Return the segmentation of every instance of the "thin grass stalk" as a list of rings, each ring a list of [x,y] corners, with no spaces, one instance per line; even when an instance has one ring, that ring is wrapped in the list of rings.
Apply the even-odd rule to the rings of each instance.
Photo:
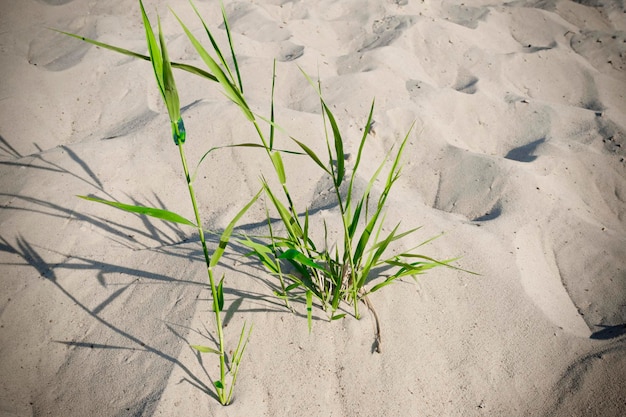
[[[178,147],[192,205],[196,222],[198,232],[206,264],[212,296],[213,307],[214,311],[218,341],[220,364],[220,380],[224,385],[226,373],[225,350],[223,332],[221,318],[221,311],[219,303],[220,299],[214,277],[213,270],[211,266],[211,259],[204,235],[201,218],[199,212],[195,193],[189,172],[182,141],[178,141]],[[228,404],[228,399],[224,397],[224,387],[219,388],[216,384],[216,390],[221,403]]]

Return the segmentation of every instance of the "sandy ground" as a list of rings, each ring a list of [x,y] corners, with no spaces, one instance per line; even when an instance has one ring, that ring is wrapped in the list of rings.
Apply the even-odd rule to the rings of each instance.
[[[346,136],[346,152],[354,155],[372,98],[376,98],[375,124],[365,152],[370,171],[415,122],[404,157],[404,170],[389,199],[388,221],[422,229],[406,247],[445,231],[443,236],[422,249],[424,254],[441,258],[460,256],[459,266],[482,274],[477,276],[437,268],[415,281],[408,279],[370,295],[382,322],[383,352],[372,353],[373,321],[371,314],[330,322],[319,308],[309,335],[301,304],[293,315],[271,294],[276,282],[234,244],[221,266],[226,275],[226,340],[233,347],[243,322],[255,325],[231,406],[221,408],[211,392],[217,365],[211,355],[198,357],[188,344],[212,344],[213,324],[198,238],[192,230],[124,213],[76,198],[76,194],[91,194],[124,202],[162,207],[192,217],[176,149],[171,140],[167,115],[148,64],[49,31],[55,27],[141,52],[146,50],[138,3],[132,1],[26,0],[0,3],[0,416],[625,416],[626,412],[626,11],[621,0],[540,1],[290,0],[225,1],[249,101],[261,114],[268,114],[273,60],[277,60],[276,118],[290,133],[319,151],[325,149],[318,99],[298,68],[321,77],[325,96]],[[202,166],[197,187],[207,229],[221,230],[259,187],[259,175],[271,176],[271,167],[257,149],[214,152]],[[212,146],[256,140],[253,131],[213,84],[177,70],[176,75],[188,131],[187,156],[194,162]],[[315,164],[293,155],[285,158],[288,180],[298,207],[311,207],[315,225],[337,213],[324,196],[329,184]],[[153,23],[159,10],[172,59],[203,66],[167,7],[171,6],[200,38],[203,31],[187,1],[145,1]],[[199,9],[224,43],[218,2],[196,0]],[[257,203],[240,223],[239,231],[262,232],[264,207]]]

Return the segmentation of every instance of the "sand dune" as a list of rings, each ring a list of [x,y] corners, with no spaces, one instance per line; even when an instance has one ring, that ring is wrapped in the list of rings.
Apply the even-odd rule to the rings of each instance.
[[[188,229],[123,213],[73,197],[84,194],[161,207],[192,217],[176,152],[170,136],[167,115],[148,64],[49,31],[53,27],[144,53],[146,49],[139,5],[129,1],[25,0],[0,4],[0,269],[0,416],[297,416],[618,416],[626,414],[626,11],[621,0],[485,2],[394,0],[275,0],[225,1],[248,99],[261,114],[268,113],[273,61],[277,60],[276,119],[288,132],[322,153],[325,147],[318,98],[298,68],[322,80],[323,92],[346,136],[346,153],[355,154],[372,99],[376,99],[374,122],[366,151],[367,164],[356,186],[362,188],[386,151],[413,127],[404,157],[404,171],[389,199],[388,221],[423,229],[407,246],[444,232],[423,251],[438,258],[461,256],[458,265],[482,275],[435,269],[415,282],[411,278],[370,295],[382,322],[383,353],[372,352],[374,322],[370,314],[331,322],[317,309],[311,335],[304,316],[290,313],[272,293],[274,282],[259,265],[243,257],[243,248],[232,246],[221,269],[227,274],[226,338],[234,344],[244,321],[255,326],[240,374],[234,404],[222,408],[212,394],[210,375],[216,370],[208,355],[200,360],[188,344],[207,344],[213,324],[198,238]],[[272,168],[254,148],[212,153],[200,172],[199,201],[208,229],[221,230],[259,187],[258,177]],[[189,74],[176,72],[187,130],[189,159],[197,160],[209,147],[254,140],[254,132],[216,87]],[[284,161],[297,207],[311,207],[311,224],[333,223],[336,209],[326,195],[329,185],[316,165],[295,156]],[[187,1],[145,1],[151,19],[160,13],[172,59],[204,67],[167,6],[171,6],[200,38],[204,32]],[[223,44],[225,38],[218,2],[197,0],[197,5]],[[259,203],[241,220],[240,231],[263,231],[264,209]],[[283,135],[281,146],[292,146]]]

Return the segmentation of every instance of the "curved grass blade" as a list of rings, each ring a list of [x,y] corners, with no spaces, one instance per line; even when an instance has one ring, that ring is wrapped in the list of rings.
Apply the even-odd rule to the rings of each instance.
[[[233,83],[235,82],[232,74],[228,65],[225,60],[223,55],[216,41],[201,15],[197,9],[194,2],[190,0],[190,3],[196,14],[200,20],[211,43],[213,48],[217,55],[220,61],[228,73],[229,76]],[[223,18],[225,21],[226,30],[230,41],[230,35],[229,28],[226,23],[226,18],[223,12]],[[240,90],[243,94],[243,90],[240,82]],[[234,57],[234,52],[231,45],[231,51]],[[223,11],[223,4],[222,9]],[[236,60],[235,63],[236,66]]]
[[[363,135],[361,139],[354,166],[352,170],[352,174],[349,183],[346,200],[348,205],[350,204],[352,195],[354,181],[357,171],[359,167],[365,142],[366,142],[367,136],[370,130],[375,104],[375,100],[373,100],[371,105],[370,110],[366,124],[365,128],[363,130]]]
[[[343,147],[343,140],[336,121],[334,115],[328,107],[323,99],[321,99],[324,110],[329,120],[333,134],[334,139],[335,151],[335,157],[337,166],[337,170],[336,175],[334,178],[336,188],[340,186],[343,180],[345,173],[345,157]]]
[[[332,176],[332,172],[322,163],[320,159],[308,146],[292,137],[291,138],[311,159],[327,173]]]
[[[221,235],[219,244],[211,257],[209,268],[211,268],[217,265],[227,246],[231,235],[234,228],[236,224],[239,220],[245,213],[256,201],[259,197],[262,191],[261,189],[236,215],[231,221]]]
[[[163,76],[163,58],[161,54],[161,51],[158,46],[151,24],[147,15],[142,1],[140,0],[140,4],[147,44],[150,58],[159,89],[164,100],[166,100],[165,96]]]
[[[218,355],[222,354],[219,351],[205,346],[199,345],[190,345],[190,347],[202,353],[213,353]]]
[[[173,212],[167,210],[142,206],[130,205],[108,200],[101,199],[96,197],[83,196],[79,195],[78,197],[86,200],[108,205],[124,211],[148,216],[159,219],[190,226],[197,227],[197,225],[185,218]]]
[[[242,144],[237,144],[218,146],[212,148],[207,151],[200,159],[197,165],[191,178],[192,184],[196,179],[199,167],[209,154],[214,151],[227,148],[244,147],[255,148],[259,148],[267,150],[268,148],[262,144],[254,143],[240,143]],[[275,151],[279,152],[297,155],[303,155],[302,153],[295,151],[286,150],[282,149],[278,149]]]
[[[286,174],[284,169],[284,165],[282,161],[282,158],[279,152],[273,151],[270,154],[271,161],[278,176],[281,185],[286,185]]]
[[[151,60],[149,56],[126,49],[97,41],[89,38],[63,31],[52,28],[49,29],[61,34],[75,38],[101,48],[110,50],[118,53],[151,62]],[[211,80],[217,82],[217,78],[203,69],[187,64],[175,62],[171,62],[171,66],[174,68],[180,69],[188,72]]]
[[[326,269],[322,266],[318,264],[297,250],[292,248],[287,250],[278,257],[280,259],[285,259],[297,262],[303,265],[320,270],[326,272]]]
[[[217,288],[217,300],[218,312],[216,313],[223,311],[224,305],[224,295],[223,291],[224,275],[223,275]]]
[[[226,95],[229,99],[239,106],[245,115],[250,121],[255,121],[254,116],[240,92],[228,79],[221,68],[209,54],[206,50],[177,15],[172,12],[185,32],[188,38],[209,69],[215,76],[220,84],[223,88]]]

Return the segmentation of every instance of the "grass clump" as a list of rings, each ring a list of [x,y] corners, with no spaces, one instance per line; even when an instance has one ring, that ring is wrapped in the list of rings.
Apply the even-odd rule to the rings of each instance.
[[[221,314],[224,306],[224,278],[217,280],[214,271],[230,240],[236,223],[258,198],[261,193],[265,193],[268,234],[263,236],[241,236],[236,239],[250,250],[247,256],[256,257],[266,270],[278,279],[280,290],[274,292],[292,309],[290,301],[301,300],[306,306],[309,331],[312,325],[312,310],[315,303],[328,313],[331,321],[345,317],[341,303],[351,306],[354,317],[360,318],[359,302],[363,302],[373,314],[377,325],[375,349],[381,351],[380,327],[377,315],[368,296],[403,277],[420,275],[432,268],[443,266],[452,267],[453,258],[440,261],[416,252],[418,248],[432,239],[398,254],[393,248],[401,241],[416,232],[418,228],[402,231],[398,222],[388,233],[385,228],[385,214],[389,196],[402,171],[401,159],[412,129],[408,131],[395,150],[390,149],[360,192],[355,187],[363,160],[365,145],[370,133],[375,105],[372,101],[353,165],[347,166],[344,138],[335,116],[322,96],[320,84],[313,82],[307,74],[302,73],[319,96],[324,129],[326,152],[322,157],[300,140],[288,135],[289,139],[300,151],[290,152],[274,148],[275,132],[281,129],[274,119],[275,64],[272,82],[269,118],[258,116],[247,103],[227,18],[223,6],[222,13],[232,64],[228,64],[214,37],[197,9],[192,5],[204,28],[211,45],[209,52],[180,19],[174,15],[209,71],[189,65],[170,61],[159,23],[158,43],[140,0],[149,53],[145,55],[64,32],[68,35],[113,51],[152,62],[156,80],[168,111],[174,143],[178,148],[195,219],[191,221],[175,213],[160,209],[129,205],[93,197],[81,197],[128,211],[195,227],[202,245],[212,297],[217,336],[217,348],[193,345],[197,351],[218,354],[220,363],[220,375],[214,384],[219,401],[225,405],[231,402],[240,363],[251,332],[244,324],[229,367],[226,361]],[[270,160],[279,185],[274,187],[262,177],[260,190],[234,218],[222,234],[217,248],[211,254],[206,243],[194,188],[195,173],[190,175],[184,150],[186,134],[172,68],[183,70],[218,84],[227,98],[237,106],[258,135],[258,142],[214,146],[200,159],[198,166],[209,153],[222,147],[256,147],[262,149]],[[300,210],[295,207],[289,188],[282,157],[286,153],[295,153],[312,161],[332,183],[333,204],[338,209],[339,239],[331,241],[328,223],[324,221],[315,226],[307,208]],[[313,227],[317,231],[323,230],[323,240],[313,238]],[[278,217],[282,230],[279,234],[273,221],[274,216]],[[387,270],[386,276],[379,280],[376,272],[382,269]],[[267,136],[262,127],[269,127]],[[383,189],[376,188],[379,181]]]

